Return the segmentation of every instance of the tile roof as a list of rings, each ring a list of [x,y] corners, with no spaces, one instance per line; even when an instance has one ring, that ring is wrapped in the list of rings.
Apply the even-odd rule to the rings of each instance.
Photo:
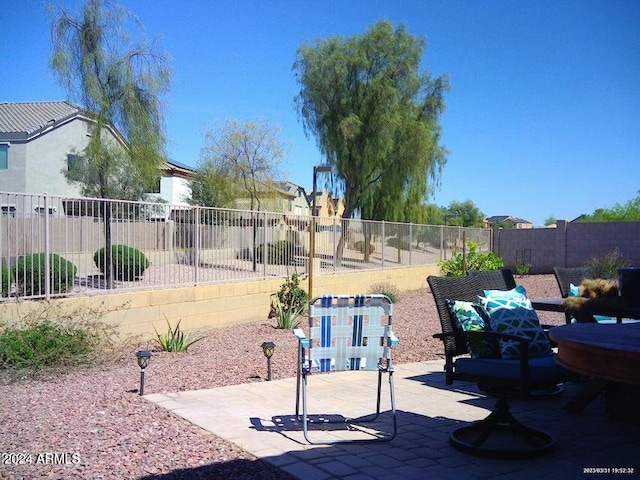
[[[52,102],[0,102],[0,135],[7,137],[9,136],[27,138],[41,130],[56,124],[82,112],[79,107],[65,101],[54,101]]]

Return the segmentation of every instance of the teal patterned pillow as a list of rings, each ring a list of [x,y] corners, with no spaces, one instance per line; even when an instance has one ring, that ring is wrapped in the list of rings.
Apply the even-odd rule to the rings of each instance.
[[[447,305],[455,317],[460,328],[464,331],[480,331],[491,330],[491,326],[487,315],[483,308],[480,304],[470,302],[451,300],[447,300]],[[496,338],[479,337],[475,338],[467,338],[467,344],[470,353],[473,358],[500,358],[500,349]]]
[[[525,298],[491,298],[481,297],[482,303],[490,317],[491,328],[495,331],[524,336],[530,340],[529,347],[529,354],[531,358],[551,355],[550,343],[544,331],[540,325],[538,317],[529,300]],[[519,359],[519,342],[499,339],[501,355],[505,359]]]
[[[527,294],[526,290],[524,286],[519,285],[514,288],[510,290],[484,290],[483,292],[485,297],[490,298],[503,298],[524,297],[526,298]]]

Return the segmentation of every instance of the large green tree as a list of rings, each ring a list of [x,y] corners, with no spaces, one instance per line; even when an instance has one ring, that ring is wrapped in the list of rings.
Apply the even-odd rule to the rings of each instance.
[[[452,201],[446,209],[446,223],[450,225],[454,225],[466,227],[483,227],[485,215],[471,200],[467,200],[463,201]]]
[[[419,72],[425,40],[410,35],[403,26],[395,28],[388,22],[382,21],[370,28],[364,35],[347,38],[333,37],[300,46],[293,68],[300,86],[295,102],[306,132],[313,135],[327,164],[331,165],[345,201],[344,218],[350,218],[357,214],[364,219],[391,220],[411,220],[406,213],[419,211],[416,207],[428,198],[432,184],[438,184],[440,173],[446,162],[446,151],[440,144],[440,116],[444,108],[443,94],[448,90],[447,77],[433,78],[430,74]],[[337,249],[340,258],[344,236]]]
[[[605,207],[596,209],[592,214],[581,216],[578,221],[583,222],[604,222],[627,221],[640,221],[640,191],[638,191],[638,195],[624,204],[617,203],[611,208],[607,208]]]
[[[75,16],[60,8],[50,7],[53,50],[50,62],[52,69],[73,100],[81,104],[92,117],[95,122],[88,145],[81,154],[82,160],[67,172],[68,180],[79,185],[84,195],[102,198],[129,199],[140,199],[144,191],[149,191],[159,178],[165,140],[162,118],[161,97],[169,88],[170,72],[166,55],[153,46],[145,44],[141,35],[135,45],[131,40],[134,36],[128,31],[140,26],[129,12],[107,0],[86,0],[81,11]],[[106,254],[106,278],[108,287],[112,289],[111,238],[112,207],[106,201],[101,213],[104,217]],[[110,131],[114,126],[118,132],[114,137]],[[124,143],[116,140],[120,133],[124,138]]]

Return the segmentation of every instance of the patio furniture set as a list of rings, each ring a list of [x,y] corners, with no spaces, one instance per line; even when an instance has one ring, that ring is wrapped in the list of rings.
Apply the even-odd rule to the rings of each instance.
[[[474,455],[498,458],[528,458],[549,453],[555,449],[555,439],[546,432],[526,426],[513,416],[509,407],[512,400],[542,400],[562,394],[562,383],[587,375],[593,378],[578,395],[567,404],[570,412],[578,412],[602,391],[615,391],[619,384],[640,384],[640,324],[626,319],[640,319],[640,301],[628,293],[617,302],[602,303],[597,300],[585,302],[588,323],[576,322],[561,299],[529,299],[508,268],[489,272],[473,272],[463,277],[445,277],[429,276],[427,280],[437,308],[442,330],[432,336],[443,341],[445,361],[445,383],[449,385],[457,381],[474,382],[486,394],[497,399],[494,408],[485,419],[457,427],[450,433],[449,442],[455,448]],[[392,441],[397,432],[391,349],[399,343],[392,330],[393,305],[385,295],[319,296],[310,302],[308,336],[301,328],[294,331],[299,341],[296,403],[296,417],[302,424],[305,439],[311,444],[359,441]],[[366,370],[378,372],[374,414],[353,418],[309,413],[307,396],[322,386],[316,383],[309,387],[309,378],[315,374],[346,370]],[[554,272],[563,298],[569,296],[573,287],[592,274],[586,269],[558,269]],[[553,328],[539,324],[535,309],[566,313],[567,325]],[[382,381],[386,374],[389,383],[390,411],[381,411]],[[593,315],[608,315],[614,317],[613,324],[625,323],[617,326],[599,324]],[[327,425],[341,423],[348,434],[342,435]]]

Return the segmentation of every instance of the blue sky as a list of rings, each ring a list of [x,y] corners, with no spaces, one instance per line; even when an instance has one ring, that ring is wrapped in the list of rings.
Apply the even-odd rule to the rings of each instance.
[[[634,0],[564,1],[407,1],[343,0],[307,1],[121,0],[121,4],[136,14],[145,26],[148,38],[157,38],[172,58],[173,86],[165,101],[169,157],[188,165],[197,165],[204,133],[216,120],[265,118],[281,127],[281,140],[290,145],[284,162],[288,180],[311,190],[313,165],[324,163],[313,138],[307,139],[292,102],[298,88],[291,68],[299,45],[333,35],[348,36],[364,33],[371,25],[382,19],[405,24],[411,34],[427,38],[422,67],[434,75],[448,74],[451,85],[442,119],[443,143],[450,152],[440,185],[430,201],[444,207],[452,201],[472,200],[487,216],[508,214],[524,218],[540,226],[548,216],[569,220],[600,207],[611,207],[635,197],[640,189],[640,2]],[[41,101],[66,99],[66,95],[47,67],[51,51],[48,20],[39,0],[3,1],[3,26],[0,32],[3,72],[0,78],[0,101]],[[75,11],[80,0],[66,0],[60,3]]]

